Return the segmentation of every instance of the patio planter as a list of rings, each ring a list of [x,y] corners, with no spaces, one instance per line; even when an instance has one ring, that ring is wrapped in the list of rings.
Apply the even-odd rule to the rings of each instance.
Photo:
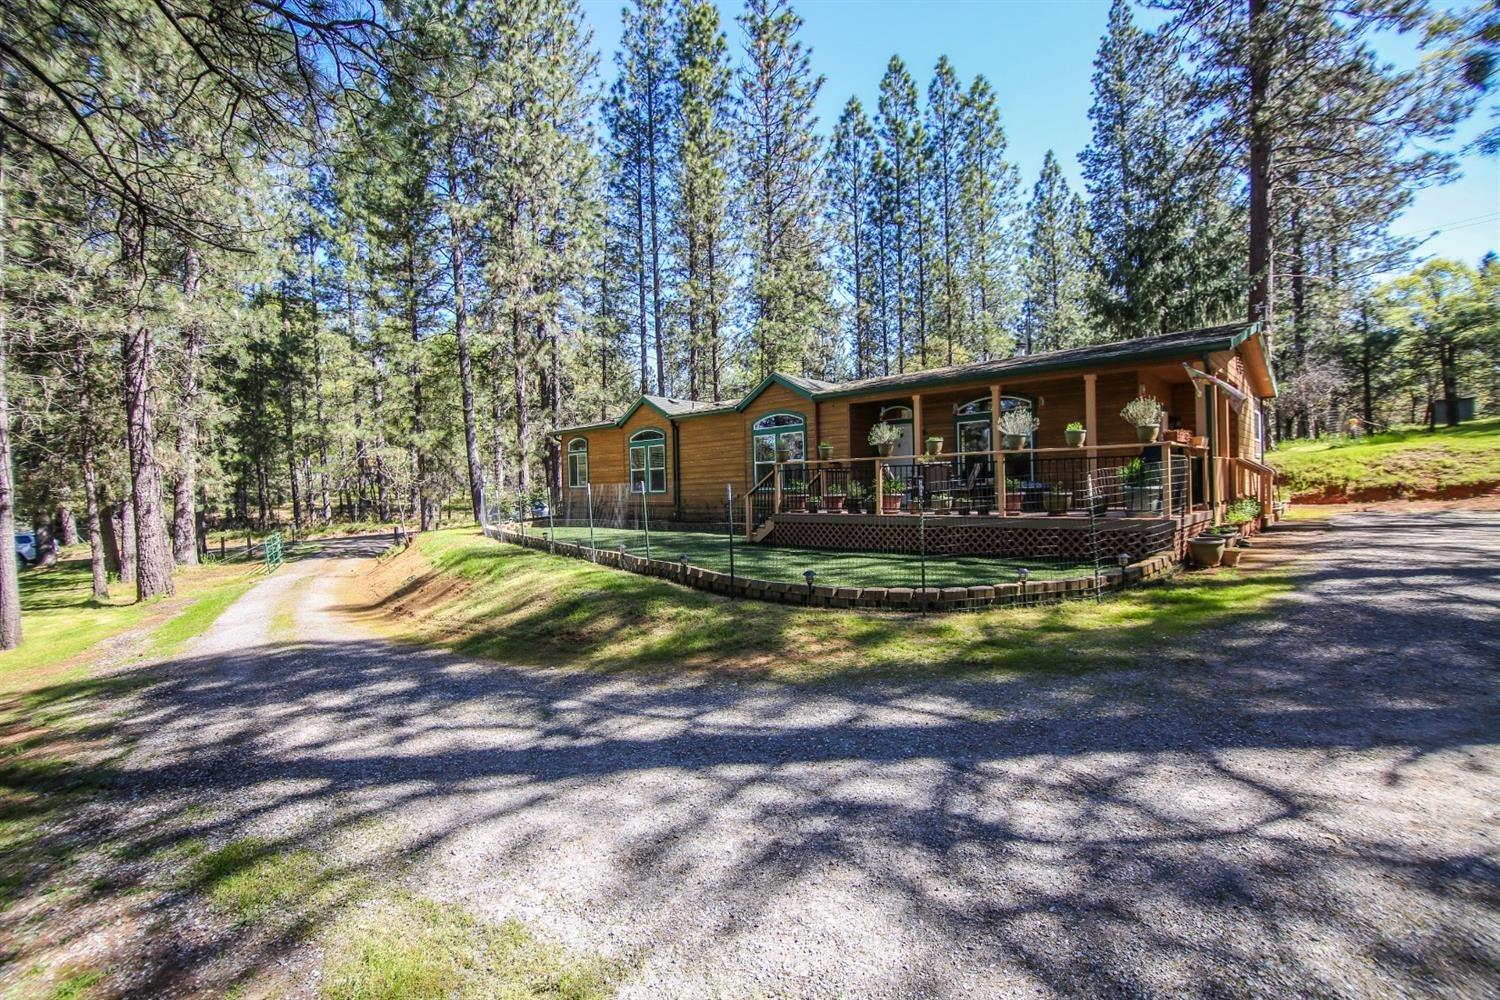
[[[944,439],[939,436],[930,436],[924,441],[926,455],[930,457],[936,457],[941,451]]]
[[[1017,451],[1024,448],[1026,437],[1025,435],[1020,435],[1002,434],[1002,448],[1006,451]]]
[[[784,496],[784,509],[789,512],[803,512],[807,511],[808,503],[807,495],[799,494]]]
[[[1065,433],[1067,444],[1072,447],[1082,447],[1086,440],[1087,430],[1066,430]]]
[[[1225,547],[1222,553],[1221,560],[1221,565],[1232,567],[1237,566],[1243,554],[1244,549],[1237,547]]]
[[[1151,513],[1161,512],[1162,506],[1162,486],[1125,486],[1124,490],[1126,502],[1127,512],[1132,514]]]
[[[831,460],[833,456],[833,444],[819,444],[818,448],[820,458],[825,461]]]
[[[778,447],[776,453],[777,461],[784,464],[790,462],[792,457],[790,448],[782,448]]]
[[[1157,423],[1148,425],[1137,425],[1136,428],[1138,442],[1143,443],[1151,443],[1156,441],[1160,432],[1160,427]]]
[[[1005,510],[1006,514],[1014,514],[1019,515],[1022,511],[1022,504],[1023,498],[1020,492],[1012,492],[1006,493],[1005,502]]]
[[[1049,514],[1060,515],[1067,514],[1071,508],[1072,495],[1071,491],[1065,491],[1053,490],[1047,494],[1046,503],[1046,508]]]
[[[900,512],[904,496],[900,494],[885,494],[881,496],[882,507],[882,511],[887,514]]]
[[[1193,560],[1199,567],[1208,568],[1217,566],[1221,563],[1225,547],[1225,539],[1221,536],[1205,532],[1189,540],[1189,550]]]
[[[845,496],[841,495],[831,495],[826,498],[826,504],[828,512],[842,512],[845,507]]]
[[[952,507],[952,503],[951,498],[934,498],[929,501],[930,509],[937,511],[949,511]]]
[[[896,442],[880,443],[876,446],[878,455],[882,457],[890,457],[893,453]]]
[[[877,503],[873,496],[865,499],[862,503],[863,512],[870,515],[876,514],[877,510]]]

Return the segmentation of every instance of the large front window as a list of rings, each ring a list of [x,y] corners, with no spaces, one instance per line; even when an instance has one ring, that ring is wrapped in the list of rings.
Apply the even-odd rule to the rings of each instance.
[[[586,487],[588,483],[588,444],[586,439],[573,439],[568,446],[567,457],[568,480],[570,488],[581,489]]]
[[[752,456],[754,467],[754,480],[757,484],[764,476],[771,472],[780,455],[784,453],[786,461],[799,463],[805,458],[805,421],[801,415],[790,413],[775,413],[761,418],[752,425]]]
[[[662,431],[652,429],[638,432],[630,438],[629,456],[630,488],[633,493],[666,493],[665,435]]]

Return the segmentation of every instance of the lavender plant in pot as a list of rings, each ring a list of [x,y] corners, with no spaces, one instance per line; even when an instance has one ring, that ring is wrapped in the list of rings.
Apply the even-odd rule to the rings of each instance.
[[[998,423],[1002,438],[1002,448],[1007,451],[1015,451],[1023,449],[1032,434],[1038,429],[1040,422],[1028,409],[1015,409],[1002,414]]]
[[[872,427],[867,438],[869,444],[876,449],[878,454],[883,457],[888,457],[892,455],[895,445],[899,442],[901,435],[901,429],[894,425],[886,422],[879,422]]]

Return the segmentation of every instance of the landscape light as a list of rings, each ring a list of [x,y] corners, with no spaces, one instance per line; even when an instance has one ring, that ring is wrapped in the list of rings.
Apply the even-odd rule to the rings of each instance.
[[[1127,552],[1121,552],[1117,557],[1117,561],[1122,569],[1128,566],[1130,559],[1130,554]]]
[[[814,569],[809,569],[802,573],[809,587],[813,586],[813,583],[817,574]]]
[[[1022,567],[1018,569],[1017,573],[1020,583],[1024,586],[1028,580],[1031,573],[1030,569],[1026,567]]]

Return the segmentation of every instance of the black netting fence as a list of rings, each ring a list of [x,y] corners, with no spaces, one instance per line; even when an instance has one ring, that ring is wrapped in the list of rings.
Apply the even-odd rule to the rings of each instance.
[[[785,464],[746,495],[727,485],[719,502],[684,505],[668,494],[634,493],[623,487],[544,490],[501,496],[488,512],[486,530],[495,538],[557,549],[599,561],[598,553],[628,554],[683,570],[694,566],[741,581],[756,580],[810,587],[914,589],[986,587],[1077,580],[1069,594],[1093,594],[1109,572],[1173,549],[1180,518],[1193,509],[1193,489],[1186,456],[1151,460],[1079,457],[1036,457],[998,482],[957,462],[879,462],[881,482],[875,483],[876,463]]]

